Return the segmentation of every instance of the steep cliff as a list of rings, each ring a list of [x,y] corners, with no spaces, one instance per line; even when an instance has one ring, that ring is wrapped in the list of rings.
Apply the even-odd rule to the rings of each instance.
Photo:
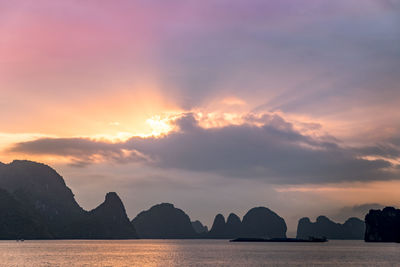
[[[370,242],[400,242],[400,209],[396,209],[392,207],[387,207],[382,210],[370,210],[365,219],[366,226],[365,237],[365,241]]]
[[[46,165],[30,161],[14,161],[9,164],[0,164],[0,196],[2,200],[0,204],[0,234],[0,238],[4,239],[12,237],[28,239],[49,238],[63,239],[92,238],[112,239],[119,238],[136,238],[137,236],[134,228],[130,223],[126,215],[125,209],[119,197],[114,193],[107,194],[105,202],[95,209],[89,212],[82,209],[75,200],[72,192],[66,185],[62,177],[53,169]]]

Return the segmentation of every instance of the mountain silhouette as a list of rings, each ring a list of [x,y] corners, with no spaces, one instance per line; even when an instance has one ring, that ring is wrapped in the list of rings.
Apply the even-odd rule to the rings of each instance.
[[[19,239],[23,238],[28,239],[46,239],[53,238],[46,226],[44,225],[41,217],[30,209],[25,206],[21,202],[16,199],[8,192],[0,188],[0,239]]]
[[[202,224],[200,221],[196,220],[191,222],[192,226],[196,233],[201,234],[209,233],[208,232],[208,227]]]
[[[241,220],[235,213],[230,213],[226,221],[222,214],[216,215],[210,231],[198,221],[192,222],[186,213],[172,204],[164,203],[153,206],[148,210],[142,211],[130,222],[124,206],[118,195],[114,192],[107,193],[104,202],[94,209],[90,211],[83,210],[76,201],[72,192],[65,183],[63,178],[53,169],[47,165],[25,160],[16,160],[8,164],[0,163],[0,239],[116,239],[149,238],[210,238],[231,239],[240,237],[257,238],[285,238],[287,229],[285,220],[269,209],[264,207],[251,208]],[[365,223],[357,218],[350,218],[343,224],[336,223],[324,216],[319,216],[315,222],[311,222],[309,218],[303,218],[298,221],[297,238],[320,237],[324,236],[330,239],[360,239],[364,237],[366,241],[387,242],[400,241],[400,211],[391,207],[387,207],[382,210],[370,210],[365,219]]]
[[[226,222],[225,229],[225,233],[228,238],[236,238],[241,236],[242,234],[242,223],[240,219],[236,214],[232,213],[230,213]]]
[[[128,239],[137,238],[136,230],[129,220],[122,202],[118,195],[114,192],[110,192],[106,194],[105,200],[101,205],[87,213],[84,217],[76,222],[71,229],[76,236],[79,232],[81,238],[94,239]]]
[[[169,203],[162,203],[152,207],[148,210],[140,212],[132,221],[133,224],[140,238],[166,239],[171,238],[181,239],[184,238],[194,238],[198,236],[192,226],[192,224],[188,215],[180,209],[174,207],[174,205]]]
[[[2,195],[9,204],[8,208],[3,206],[1,210],[2,213],[7,213],[7,209],[10,209],[18,215],[8,220],[11,223],[15,223],[16,227],[14,233],[22,233],[18,235],[14,234],[16,238],[51,238],[63,239],[90,238],[102,238],[106,239],[119,238],[137,238],[135,231],[126,215],[124,207],[118,196],[114,193],[107,194],[106,201],[97,208],[89,212],[81,208],[75,200],[72,192],[66,185],[63,178],[52,168],[43,164],[25,160],[21,161],[16,160],[9,164],[0,164],[0,188],[3,189]],[[31,226],[37,228],[36,235],[31,235],[29,228],[25,223],[17,224],[22,218],[32,222]],[[10,235],[12,230],[7,230]]]
[[[314,223],[310,221],[310,219],[306,217],[299,220],[298,224],[297,233],[297,238],[302,239],[307,239],[310,237],[316,237],[318,238],[325,237],[328,239],[363,239],[364,234],[365,230],[365,223],[361,220],[357,218],[349,218],[344,224],[336,223],[331,220],[325,216],[319,216]]]
[[[221,214],[217,214],[214,219],[211,229],[208,234],[208,237],[211,238],[227,238],[225,232],[226,232],[225,223],[225,219],[223,215]]]
[[[207,236],[208,238],[223,239],[231,239],[236,238],[241,236],[242,228],[242,224],[240,219],[236,214],[232,213],[228,216],[226,223],[223,215],[221,214],[216,215],[211,229]]]
[[[286,238],[287,227],[284,219],[269,209],[264,207],[257,207],[249,210],[243,218],[242,223],[242,235],[246,237],[267,238]]]
[[[345,221],[346,222],[342,225],[345,238],[342,239],[358,240],[362,240],[364,238],[365,232],[365,222],[356,217],[352,217]]]
[[[228,216],[226,223],[224,216],[221,214],[216,215],[211,229],[207,236],[208,238],[231,239],[240,237],[257,238],[285,238],[287,229],[285,220],[269,209],[264,207],[257,207],[249,210],[244,217],[242,221],[240,219],[236,214],[232,213]]]
[[[53,169],[46,165],[29,161],[19,161],[15,160],[12,163],[0,166],[0,188],[5,189],[29,209],[36,211],[42,218],[44,223],[55,238],[67,238],[65,231],[72,222],[78,218],[84,215],[85,211],[78,205],[71,190],[66,185],[62,177]]]
[[[386,207],[382,210],[370,210],[365,219],[366,226],[365,237],[365,241],[370,242],[400,242],[400,209],[396,209],[393,207]]]

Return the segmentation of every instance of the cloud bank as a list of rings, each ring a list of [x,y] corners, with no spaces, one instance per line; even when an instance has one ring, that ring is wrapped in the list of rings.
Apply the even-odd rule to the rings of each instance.
[[[319,137],[302,133],[295,128],[293,124],[276,114],[265,114],[261,115],[247,114],[243,124],[208,128],[201,127],[193,113],[187,113],[174,121],[177,130],[161,137],[133,137],[126,141],[111,143],[105,140],[101,141],[81,138],[43,138],[32,141],[16,143],[7,152],[40,155],[52,155],[69,158],[75,164],[82,166],[88,164],[105,161],[120,163],[139,163],[161,168],[215,173],[228,177],[248,179],[262,179],[270,183],[283,184],[325,183],[339,182],[389,180],[400,178],[398,166],[383,158],[370,158],[378,154],[384,156],[397,156],[400,150],[393,145],[390,150],[372,146],[356,148],[342,146],[335,138]],[[316,127],[313,123],[309,127]]]

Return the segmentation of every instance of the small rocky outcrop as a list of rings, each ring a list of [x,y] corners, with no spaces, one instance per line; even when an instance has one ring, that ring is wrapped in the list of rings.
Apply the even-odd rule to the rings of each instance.
[[[173,204],[163,203],[154,206],[149,209],[138,214],[132,221],[133,224],[140,238],[169,239],[175,239],[194,238],[198,236],[192,226],[189,216],[184,212],[181,209],[175,208]]]
[[[204,234],[208,232],[208,227],[202,224],[200,221],[196,220],[196,221],[191,222],[192,226],[196,233],[200,234]]]
[[[386,207],[382,210],[370,210],[365,219],[366,228],[364,240],[367,242],[400,242],[400,209],[396,209],[393,207]]]
[[[325,237],[328,239],[350,239],[348,240],[362,239],[365,231],[365,225],[363,221],[357,218],[350,218],[343,224],[338,223],[334,222],[325,216],[319,216],[316,220],[316,222],[311,222],[309,218],[306,217],[299,220],[298,224],[297,233],[297,238],[303,239],[307,239],[310,237],[314,237],[318,238]]]

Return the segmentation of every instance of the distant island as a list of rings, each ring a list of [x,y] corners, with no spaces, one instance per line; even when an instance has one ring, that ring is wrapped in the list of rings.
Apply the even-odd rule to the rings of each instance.
[[[154,206],[149,209],[138,214],[132,221],[132,223],[136,229],[140,238],[169,239],[194,238],[198,236],[192,225],[190,218],[186,213],[179,209],[175,208],[173,204],[163,203]]]
[[[329,241],[325,238],[315,238],[311,237],[307,239],[293,238],[272,238],[268,239],[264,238],[237,238],[229,241],[232,242],[260,242],[279,243],[283,243],[281,242],[288,243],[321,243]]]
[[[64,179],[52,168],[44,164],[23,160],[16,160],[9,164],[0,163],[0,239],[124,239],[147,238],[175,239],[190,238],[216,238],[229,239],[243,236],[250,237],[281,238],[286,237],[286,222],[274,212],[264,207],[253,208],[243,217],[243,221],[235,214],[230,214],[226,223],[223,215],[217,215],[214,223],[210,231],[199,221],[192,222],[187,214],[170,203],[157,204],[149,209],[140,213],[130,222],[122,202],[116,193],[112,192],[106,194],[105,201],[95,209],[87,211],[80,207],[76,201],[72,192],[66,185]]]
[[[52,168],[44,164],[23,160],[16,160],[8,164],[0,163],[0,239],[134,239],[138,238],[175,239],[201,238],[205,239],[272,240],[288,240],[286,235],[287,227],[284,219],[273,211],[265,207],[256,207],[249,210],[242,219],[234,213],[229,214],[227,221],[222,214],[216,215],[210,230],[199,221],[191,221],[190,217],[182,210],[169,203],[163,203],[155,205],[149,209],[141,212],[131,221],[127,216],[124,205],[118,195],[114,192],[107,193],[104,202],[94,209],[89,211],[83,210],[75,200],[73,193],[66,185],[64,179]],[[350,218],[343,224],[336,223],[324,216],[317,217],[316,223],[305,217],[299,220],[297,232],[297,240],[310,240],[310,238],[345,239],[364,239],[373,242],[400,242],[400,210],[388,207],[382,210],[372,210],[366,215],[365,222],[357,218]]]
[[[213,225],[207,236],[208,238],[227,239],[242,237],[247,237],[252,238],[256,237],[273,238],[286,238],[287,227],[284,219],[269,209],[264,207],[257,207],[249,210],[243,218],[243,222],[236,214],[232,213],[228,216],[226,223],[223,214],[219,214],[215,217]]]
[[[328,239],[356,240],[360,240],[364,239],[365,227],[365,222],[357,218],[349,218],[344,224],[336,223],[331,220],[325,216],[319,216],[316,220],[316,222],[311,222],[309,218],[306,217],[299,220],[297,230],[297,238],[304,239],[311,237],[317,237],[321,238],[324,237]]]
[[[365,242],[400,242],[400,209],[396,209],[393,207],[387,207],[382,210],[370,210],[365,219],[366,226],[365,237]]]

